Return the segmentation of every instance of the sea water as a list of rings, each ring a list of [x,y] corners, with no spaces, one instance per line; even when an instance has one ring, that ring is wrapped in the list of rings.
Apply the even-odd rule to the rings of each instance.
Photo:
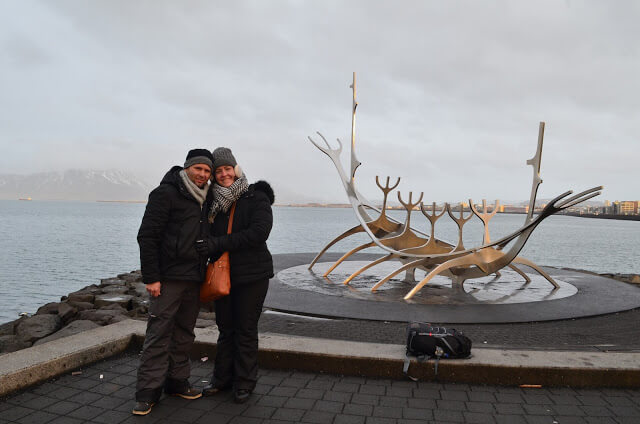
[[[129,203],[0,200],[0,323],[15,319],[21,312],[34,313],[38,307],[48,302],[59,301],[60,297],[90,284],[98,284],[100,279],[141,268],[136,236],[146,205]],[[520,255],[540,265],[575,268],[597,272],[630,273],[640,274],[640,222],[597,219],[563,216],[550,216],[535,230]],[[336,236],[358,224],[353,211],[347,208],[274,207],[274,226],[268,242],[272,254],[288,253],[317,252]],[[519,228],[524,222],[525,214],[498,214],[490,222],[490,237],[495,240]],[[476,217],[464,225],[464,247],[473,247],[482,243],[483,227]],[[446,215],[436,222],[436,237],[455,244],[458,240],[457,227]],[[344,252],[369,240],[362,234],[357,234],[336,244],[330,251]],[[412,226],[421,231],[429,233],[429,223],[418,210],[412,213]],[[389,211],[392,216],[404,222],[406,211]]]

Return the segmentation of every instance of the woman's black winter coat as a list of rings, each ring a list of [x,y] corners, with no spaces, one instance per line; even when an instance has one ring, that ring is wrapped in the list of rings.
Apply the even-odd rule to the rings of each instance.
[[[159,186],[150,193],[148,201],[137,238],[140,248],[140,254],[143,282],[147,284],[159,281],[184,281],[203,282],[206,269],[206,256],[199,255],[195,248],[197,240],[202,239],[209,231],[207,215],[210,194],[203,208],[187,190],[178,174],[183,168],[175,165],[164,177]]]
[[[227,229],[230,212],[217,214],[211,227],[211,237],[209,241],[213,245],[211,261],[215,261],[223,252],[228,251],[230,259],[231,285],[235,286],[270,278],[274,276],[272,258],[267,246],[266,242],[272,227],[273,219],[271,207],[275,197],[271,187],[266,181],[259,181],[254,184],[250,185],[247,191],[237,200],[231,234],[227,236]]]

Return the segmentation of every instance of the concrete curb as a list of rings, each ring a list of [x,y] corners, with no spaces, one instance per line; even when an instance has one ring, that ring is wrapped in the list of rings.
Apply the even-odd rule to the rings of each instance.
[[[130,345],[134,334],[145,330],[146,323],[141,321],[126,320],[121,322],[87,331],[0,356],[0,396],[5,396],[13,392],[44,381],[88,364],[113,356],[126,350]]]
[[[422,380],[457,383],[507,385],[535,384],[545,386],[597,387],[640,387],[640,353],[573,352],[561,351],[533,351],[474,348],[472,357],[467,359],[447,359],[439,361],[437,375],[434,361],[420,363],[412,359],[409,374]],[[268,368],[293,368],[307,371],[399,379],[406,378],[402,371],[405,355],[405,347],[401,345],[385,345],[265,334],[261,338],[261,364]]]
[[[458,383],[516,386],[527,384],[547,386],[568,386],[576,388],[597,387],[616,387],[635,388],[640,387],[640,353],[555,351],[539,351],[473,348],[473,357],[466,359],[447,359],[439,361],[437,376],[433,360],[421,363],[412,359],[409,374],[421,380]],[[259,360],[262,367],[346,375],[401,379],[407,378],[402,371],[405,358],[405,347],[401,345],[381,344],[343,341],[264,333],[259,338]],[[216,329],[206,329],[197,333],[193,354],[213,358],[217,336]]]
[[[445,359],[439,362],[436,376],[433,361],[421,363],[413,360],[409,372],[412,376],[422,380],[455,383],[501,385],[519,385],[526,384],[548,386],[640,388],[640,353],[577,352],[573,351],[538,351],[474,348],[472,358],[460,360]],[[147,323],[141,321],[128,320],[8,354],[0,356],[0,397],[121,352],[133,347],[141,347]],[[402,372],[405,346],[343,341],[265,333],[260,335],[259,361],[262,367],[335,374],[398,379],[406,378]],[[196,339],[192,352],[195,358],[214,357],[218,333],[215,327],[196,329]]]

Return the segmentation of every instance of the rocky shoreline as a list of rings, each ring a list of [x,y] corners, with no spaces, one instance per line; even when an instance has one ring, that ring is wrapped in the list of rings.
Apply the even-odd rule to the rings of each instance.
[[[120,274],[113,278],[102,279],[98,285],[92,284],[61,298],[60,302],[51,302],[40,307],[34,315],[21,317],[15,320],[0,325],[0,355],[37,345],[95,328],[128,319],[147,320],[149,296],[145,288],[140,271],[133,271],[129,273]],[[215,325],[215,314],[213,310],[213,302],[202,305],[196,326],[200,328]]]
[[[129,273],[120,274],[113,278],[101,279],[99,285],[92,284],[61,298],[60,302],[51,302],[40,307],[34,315],[21,317],[15,320],[0,325],[0,355],[26,348],[102,326],[128,319],[146,320],[148,313],[149,296],[145,288],[140,271],[133,271]],[[196,326],[202,328],[216,325],[213,302],[206,304],[202,304]],[[631,284],[640,284],[640,275],[635,274],[591,273]]]

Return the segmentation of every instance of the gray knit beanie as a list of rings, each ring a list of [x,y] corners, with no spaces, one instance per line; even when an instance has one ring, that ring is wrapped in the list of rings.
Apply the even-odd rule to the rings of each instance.
[[[225,165],[229,166],[236,167],[237,162],[233,155],[231,149],[224,147],[217,147],[213,152],[213,171],[219,167]]]
[[[211,170],[214,171],[213,164],[213,157],[210,151],[206,149],[193,149],[188,152],[184,165],[185,169],[193,165],[198,164],[205,164],[212,168]]]

